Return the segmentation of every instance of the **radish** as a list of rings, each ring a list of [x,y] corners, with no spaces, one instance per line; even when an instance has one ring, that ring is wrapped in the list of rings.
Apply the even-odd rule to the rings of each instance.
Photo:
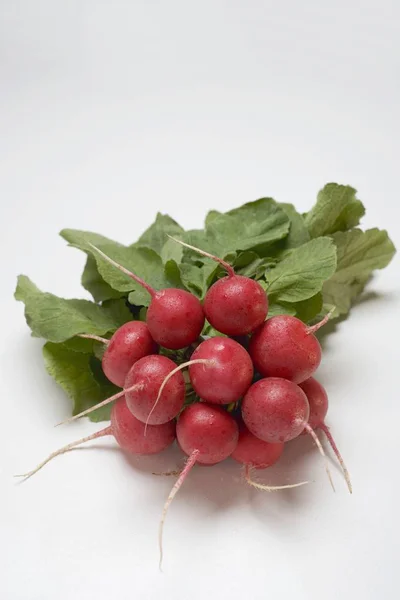
[[[180,349],[190,345],[198,338],[203,328],[205,319],[201,303],[194,295],[185,290],[174,288],[168,288],[156,291],[142,279],[116,262],[95,246],[89,244],[103,259],[130,277],[148,291],[151,297],[151,301],[147,313],[146,320],[151,336],[157,344],[169,349]]]
[[[286,442],[299,436],[305,428],[313,439],[321,454],[325,459],[325,453],[316,434],[308,422],[310,410],[306,394],[299,386],[288,380],[276,377],[270,377],[258,381],[251,386],[245,396],[242,403],[242,416],[245,423],[251,433],[263,441],[271,443]],[[327,462],[325,468],[332,486],[333,484]]]
[[[299,383],[309,378],[319,365],[321,360],[321,347],[317,339],[313,334],[329,320],[330,312],[322,321],[311,327],[306,325],[300,320],[295,317],[284,315],[280,315],[270,318],[260,327],[256,330],[251,338],[249,346],[249,352],[257,371],[265,377],[281,377]]]
[[[185,397],[185,385],[183,377],[173,361],[163,355],[150,355],[142,358],[133,365],[128,373],[123,390],[95,405],[63,421],[59,425],[71,422],[88,414],[120,398],[125,395],[127,405],[135,417],[148,424],[160,425],[173,419],[180,411],[183,405]],[[168,382],[168,388],[163,392]]]
[[[147,424],[158,425],[169,421],[176,417],[181,410],[185,399],[186,390],[183,376],[181,372],[177,372],[175,363],[167,357],[158,355],[151,355],[141,359],[134,364],[126,377],[125,388],[133,390],[125,393],[126,402],[129,409],[136,418]],[[168,380],[159,398],[160,386],[169,374],[173,375]],[[158,399],[157,407],[153,406]]]
[[[251,384],[253,373],[253,366],[249,355],[242,346],[230,338],[220,337],[214,337],[202,342],[192,354],[192,359],[182,364],[169,373],[162,383],[155,402],[147,419],[149,423],[153,411],[157,410],[158,403],[165,387],[173,375],[183,369],[189,366],[189,374],[193,390],[204,400],[216,404],[228,404],[236,401],[244,394]]]
[[[193,467],[197,463],[204,465],[213,465],[224,460],[234,451],[238,441],[238,426],[232,416],[220,407],[200,402],[190,405],[183,411],[178,420],[176,433],[179,446],[189,457],[185,466],[170,493],[165,503],[160,524],[159,535],[160,559],[160,569],[162,562],[163,555],[162,540],[164,523],[168,509],[173,499]]]
[[[123,387],[126,376],[129,370],[135,362],[146,355],[155,354],[159,348],[152,338],[147,324],[140,321],[130,321],[121,326],[113,335],[110,340],[89,334],[81,334],[80,337],[94,339],[107,345],[102,358],[102,364],[103,372],[110,381],[119,387]]]
[[[52,459],[86,442],[106,436],[113,435],[121,448],[126,451],[136,454],[146,455],[160,452],[169,446],[175,440],[175,422],[171,421],[162,425],[155,426],[151,425],[147,427],[147,434],[145,438],[144,431],[145,425],[131,414],[124,399],[120,398],[114,405],[111,412],[111,425],[91,435],[84,437],[61,448],[51,454],[33,470],[17,477],[29,478],[36,473]]]
[[[268,300],[266,292],[258,282],[245,276],[237,275],[231,265],[222,259],[170,236],[176,242],[205,256],[217,262],[227,271],[228,275],[213,284],[206,294],[203,303],[205,315],[210,324],[218,331],[227,335],[234,336],[244,335],[253,331],[265,321],[268,311]]]
[[[239,436],[238,443],[231,456],[236,461],[245,465],[245,475],[247,483],[260,490],[271,491],[298,487],[307,483],[305,482],[280,486],[268,486],[257,482],[251,479],[251,468],[263,469],[271,466],[278,461],[284,449],[284,444],[280,442],[278,443],[268,443],[256,437],[242,424],[239,428]]]
[[[311,377],[310,378],[298,385],[302,388],[306,395],[310,406],[310,414],[308,423],[313,430],[320,428],[325,434],[341,466],[350,493],[352,493],[352,486],[349,473],[332,435],[328,427],[325,423],[325,419],[328,409],[328,397],[325,389],[315,378]]]

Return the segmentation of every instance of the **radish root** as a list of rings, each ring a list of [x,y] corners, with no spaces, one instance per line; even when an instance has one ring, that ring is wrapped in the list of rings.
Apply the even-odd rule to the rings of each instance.
[[[201,359],[194,359],[181,364],[174,369],[166,376],[161,385],[155,402],[153,406],[150,411],[145,423],[144,435],[145,437],[147,433],[147,429],[151,415],[152,415],[159,401],[163,391],[165,387],[168,382],[176,373],[185,368],[191,365],[196,364],[209,364],[207,365],[213,364],[213,360]]]
[[[96,335],[90,334],[79,334],[78,337],[85,339],[91,339],[107,345],[109,344],[110,340]]]
[[[337,307],[333,307],[325,316],[321,321],[312,326],[307,327],[307,332],[306,330],[307,335],[313,334],[326,324],[328,322],[336,308]]]
[[[352,494],[352,486],[350,476],[346,466],[340,452],[337,447],[334,439],[330,431],[328,426],[323,422],[320,427],[326,436],[330,445],[331,445],[332,449],[338,460],[342,469],[345,479],[350,494]]]
[[[29,478],[35,474],[45,466],[49,462],[56,457],[63,454],[84,443],[108,435],[112,435],[112,431],[110,426],[95,433],[82,438],[71,443],[67,445],[52,453],[34,469],[26,473],[14,476],[17,477],[24,478],[25,480]]]
[[[260,490],[266,491],[270,492],[279,490],[286,489],[296,488],[304,485],[309,483],[309,481],[305,481],[293,484],[284,485],[280,486],[268,486],[255,481],[251,477],[251,472],[253,468],[249,465],[245,465],[245,478],[248,484]]]
[[[330,482],[332,488],[334,492],[336,491],[333,482],[329,468],[326,455],[324,450],[318,437],[315,432],[312,428],[307,422],[305,425],[305,429],[307,432],[312,438],[317,446],[318,449],[325,461],[325,469]]]
[[[115,261],[94,245],[88,241],[88,245],[100,255],[103,259],[116,268],[128,276],[140,285],[145,289],[146,289],[153,298],[157,292],[141,278],[130,271]]]
[[[167,234],[170,239],[181,245],[194,251],[204,256],[213,260],[221,265],[227,272],[230,277],[235,276],[235,272],[233,268],[229,263],[222,259],[218,257],[196,247],[182,241],[174,237]]]
[[[178,479],[174,485],[164,505],[161,519],[159,527],[159,550],[160,554],[159,565],[160,571],[162,570],[163,552],[163,531],[165,520],[169,506],[185,480],[191,470],[196,463],[199,454],[199,450],[194,450],[189,457],[184,468],[183,468]]]
[[[123,390],[106,399],[90,408],[83,411],[82,412],[56,424],[55,427],[69,423],[74,421],[112,402],[124,396],[124,393],[134,391],[143,387],[143,384],[136,384],[129,388]]]

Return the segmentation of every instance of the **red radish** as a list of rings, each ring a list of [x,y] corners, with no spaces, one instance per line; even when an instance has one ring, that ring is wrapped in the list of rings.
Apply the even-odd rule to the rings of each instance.
[[[251,468],[262,469],[272,466],[280,457],[284,448],[284,443],[270,443],[263,441],[256,437],[243,425],[239,428],[239,436],[238,443],[231,456],[236,461],[245,465],[245,476],[248,484],[261,490],[268,491],[272,491],[298,487],[307,483],[305,482],[280,486],[270,486],[259,483],[251,479]]]
[[[185,466],[169,495],[163,509],[159,532],[160,564],[161,569],[163,553],[162,544],[163,528],[168,508],[190,471],[196,463],[207,465],[213,465],[224,460],[234,451],[238,441],[238,428],[237,424],[231,415],[219,407],[200,402],[188,406],[179,417],[177,425],[177,440],[180,447],[189,457]]]
[[[176,417],[182,408],[186,392],[184,379],[181,372],[176,372],[176,364],[167,357],[158,355],[150,355],[139,360],[132,366],[125,380],[125,389],[132,389],[132,391],[126,391],[125,395],[127,406],[134,416],[146,424],[158,425],[169,421]],[[160,388],[166,378],[170,373],[171,375],[159,396]],[[154,405],[157,399],[157,406]]]
[[[237,275],[230,264],[218,257],[174,238],[170,238],[182,245],[195,251],[219,263],[227,271],[228,276],[220,279],[210,287],[206,295],[203,304],[206,317],[210,324],[218,331],[227,335],[234,336],[247,334],[253,331],[265,321],[268,311],[268,300],[266,292],[258,282],[245,276]]]
[[[352,493],[352,486],[349,473],[332,435],[328,427],[325,423],[325,419],[328,409],[328,398],[325,388],[314,378],[312,377],[298,385],[302,388],[306,395],[310,406],[310,414],[308,422],[312,429],[320,428],[325,434],[341,466],[350,493]]]
[[[325,457],[325,453],[316,434],[308,423],[310,410],[306,394],[299,386],[288,380],[276,377],[270,377],[258,381],[251,386],[245,396],[242,403],[242,416],[245,423],[252,434],[264,441],[271,443],[286,442],[295,438],[301,434],[304,429],[311,435],[322,456]],[[331,484],[334,488],[327,462],[325,468]]]
[[[258,381],[249,388],[242,402],[242,415],[245,423],[252,434],[266,442],[273,443],[286,442],[300,435],[309,417],[309,406],[306,395],[301,388],[292,382],[282,378],[270,377]]]
[[[157,353],[158,347],[152,338],[148,327],[146,323],[139,321],[130,321],[121,326],[113,335],[110,340],[87,334],[82,334],[80,337],[95,339],[102,342],[107,345],[102,358],[102,365],[103,371],[106,376],[111,382],[120,387],[124,386],[125,379],[129,370],[136,361],[145,356]]]
[[[299,383],[307,379],[319,366],[321,359],[321,348],[317,339],[313,334],[329,320],[329,313],[321,322],[311,327],[306,325],[300,320],[295,317],[284,315],[280,315],[270,318],[254,332],[249,345],[249,352],[257,371],[265,377],[281,377]]]
[[[194,295],[184,290],[173,288],[168,288],[156,291],[139,277],[116,262],[95,246],[89,244],[100,256],[112,265],[130,277],[148,291],[151,297],[151,301],[147,312],[146,321],[152,338],[160,345],[169,349],[179,349],[188,346],[197,340],[203,328],[205,319],[201,303]]]
[[[253,366],[248,352],[237,342],[229,338],[219,337],[213,337],[201,343],[192,354],[191,361],[204,361],[204,364],[192,362],[189,366],[189,376],[194,390],[203,400],[216,404],[228,404],[236,401],[243,396],[251,384],[253,373]]]
[[[280,457],[284,449],[284,443],[280,442],[276,443],[271,443],[263,441],[255,436],[244,425],[239,428],[239,436],[238,443],[231,456],[236,461],[257,469],[263,469],[273,465]]]
[[[175,369],[175,363],[163,355],[150,355],[142,358],[133,365],[126,379],[132,385],[125,385],[123,390],[95,405],[63,421],[57,425],[65,424],[87,415],[96,410],[124,396],[128,406],[135,416],[147,424],[151,420],[153,424],[162,424],[174,418],[179,412],[184,402],[185,394],[185,386],[183,376],[179,373],[175,376],[179,369]],[[162,391],[171,377],[174,378],[164,395]],[[153,412],[161,398],[161,403],[153,417]]]
[[[170,445],[175,440],[175,422],[172,421],[158,426],[148,426],[146,438],[144,434],[145,425],[133,416],[129,410],[124,399],[120,398],[114,405],[111,412],[111,425],[95,433],[75,441],[54,452],[33,470],[17,477],[29,478],[37,472],[50,461],[57,456],[63,454],[72,449],[88,441],[109,435],[113,435],[121,448],[126,451],[136,454],[142,455],[159,453]]]

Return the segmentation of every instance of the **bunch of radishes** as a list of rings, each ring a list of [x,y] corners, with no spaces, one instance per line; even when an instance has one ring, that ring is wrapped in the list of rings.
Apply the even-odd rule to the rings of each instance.
[[[118,329],[110,340],[90,335],[81,336],[96,339],[106,345],[102,360],[103,371],[109,380],[124,389],[112,397],[68,420],[76,419],[107,403],[115,401],[112,409],[110,426],[54,452],[34,470],[23,476],[31,476],[54,457],[86,441],[107,435],[113,435],[123,450],[138,454],[153,454],[162,451],[176,440],[188,460],[165,504],[162,523],[168,506],[194,464],[215,465],[230,456],[246,466],[246,480],[260,489],[279,489],[261,485],[251,480],[250,468],[265,468],[276,462],[282,454],[285,443],[306,432],[312,436],[320,451],[324,453],[314,429],[322,428],[342,466],[350,492],[351,486],[346,468],[324,420],[328,409],[328,400],[325,390],[312,376],[321,362],[321,347],[314,334],[328,319],[329,315],[316,325],[308,326],[294,316],[280,315],[268,319],[268,297],[258,281],[236,274],[230,264],[219,258],[175,240],[220,263],[227,270],[227,276],[220,279],[210,287],[202,304],[194,295],[181,289],[169,288],[157,291],[93,246],[100,256],[147,289],[152,297],[145,321],[128,322]],[[163,349],[176,351],[185,348],[193,349],[190,359],[179,365],[159,351]],[[206,319],[222,335],[206,339],[200,337]],[[187,385],[192,387],[193,403],[187,404]],[[182,370],[188,368],[188,380],[183,377]]]

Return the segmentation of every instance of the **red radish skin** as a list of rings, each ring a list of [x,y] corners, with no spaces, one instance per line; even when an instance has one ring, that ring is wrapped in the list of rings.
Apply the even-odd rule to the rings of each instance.
[[[146,438],[144,434],[145,425],[133,416],[129,410],[124,399],[120,398],[114,405],[111,412],[111,425],[95,433],[75,441],[50,454],[47,458],[34,469],[22,475],[16,476],[27,479],[36,473],[54,458],[86,442],[110,435],[114,436],[117,442],[122,449],[133,454],[145,455],[158,453],[165,449],[172,444],[175,438],[175,422],[172,421],[162,425],[156,426],[148,426]]]
[[[328,396],[325,389],[315,378],[312,377],[300,384],[307,397],[310,408],[310,414],[308,423],[314,430],[319,428],[324,432],[341,467],[350,493],[352,493],[352,486],[350,476],[341,454],[329,429],[325,422],[325,418],[328,410]]]
[[[159,425],[167,422],[176,417],[183,407],[186,392],[184,379],[181,372],[176,372],[168,381],[163,389],[160,397],[158,398],[159,390],[165,379],[176,367],[175,363],[167,357],[158,355],[151,355],[141,359],[132,366],[125,380],[125,389],[136,388],[131,391],[126,391],[125,395],[127,406],[135,417],[146,424]]]
[[[315,327],[311,328],[295,317],[284,315],[279,315],[269,319],[259,328],[255,332],[250,340],[249,351],[256,370],[265,377],[279,377],[287,379],[295,383],[300,383],[309,378],[318,367],[321,361],[321,347],[317,339],[313,334]]]
[[[186,465],[172,489],[165,503],[160,524],[159,532],[160,570],[162,565],[163,553],[162,539],[164,523],[169,506],[196,462],[203,465],[214,465],[231,455],[237,444],[239,435],[237,423],[232,416],[220,407],[200,402],[188,406],[181,414],[178,420],[176,432],[178,445],[189,456]]]
[[[84,411],[65,420],[57,425],[62,425],[78,419],[124,396],[128,406],[134,416],[147,424],[159,425],[173,419],[180,411],[183,405],[185,397],[185,385],[183,377],[180,372],[175,373],[176,364],[166,357],[161,355],[150,355],[144,357],[136,362],[128,373],[123,390]],[[163,390],[159,389],[163,383]],[[173,375],[169,380],[168,375]]]
[[[276,377],[270,377],[258,381],[251,386],[245,396],[242,403],[242,416],[245,423],[251,433],[263,441],[271,443],[286,442],[300,435],[309,417],[309,406],[306,395],[302,389],[291,381]]]
[[[146,321],[152,338],[158,344],[169,349],[180,349],[190,345],[197,340],[203,328],[205,319],[201,303],[194,295],[184,290],[173,288],[168,288],[156,291],[142,279],[109,257],[94,245],[89,244],[102,258],[128,276],[148,291],[151,297],[151,301],[147,313]]]
[[[190,455],[196,450],[198,451],[197,461],[199,464],[212,465],[222,461],[232,454],[237,444],[239,435],[238,426],[236,422],[230,414],[220,407],[200,402],[191,405],[186,408],[179,417],[177,425],[177,438],[179,445],[185,454]]]
[[[284,443],[280,442],[276,443],[268,443],[256,437],[244,425],[239,428],[239,436],[237,445],[231,456],[235,460],[240,463],[258,469],[263,469],[271,466],[278,461],[284,450]]]
[[[158,347],[151,336],[149,329],[146,323],[139,321],[131,321],[121,326],[113,335],[109,341],[103,355],[102,362],[103,372],[110,381],[116,385],[122,388],[129,370],[136,361],[148,355],[157,353]]]
[[[243,396],[249,387],[253,377],[253,366],[249,354],[240,344],[228,338],[220,337],[213,337],[201,343],[191,356],[192,360],[202,360],[211,362],[202,364],[193,364],[189,366],[189,375],[194,390],[203,400],[216,404],[228,404],[236,401]]]
[[[197,252],[219,263],[227,271],[228,276],[219,280],[211,286],[206,295],[203,304],[205,315],[210,324],[218,331],[227,335],[234,336],[244,335],[252,332],[265,321],[268,311],[268,300],[266,292],[258,282],[245,276],[237,275],[230,264],[214,255],[173,238],[176,242]]]
[[[298,385],[306,393],[310,408],[310,413],[308,421],[309,425],[315,430],[323,424],[328,411],[328,397],[325,389],[315,378],[311,377]],[[302,433],[307,433],[306,431]]]

